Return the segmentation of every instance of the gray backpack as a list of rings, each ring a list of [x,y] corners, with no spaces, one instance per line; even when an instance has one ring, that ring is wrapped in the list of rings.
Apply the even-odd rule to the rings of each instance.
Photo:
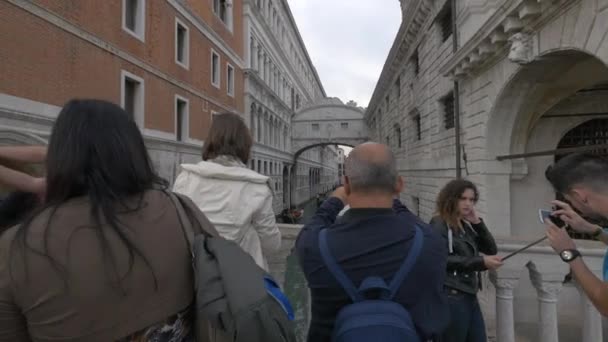
[[[269,274],[255,263],[252,257],[233,242],[220,237],[212,224],[188,197],[174,193],[170,195],[177,210],[181,225],[192,252],[195,284],[195,320],[194,324],[196,341],[201,342],[292,342],[296,342],[293,320],[293,311],[287,298]]]

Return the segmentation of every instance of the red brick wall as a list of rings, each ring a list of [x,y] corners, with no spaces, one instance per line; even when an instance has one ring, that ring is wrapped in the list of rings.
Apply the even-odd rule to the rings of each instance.
[[[174,99],[176,93],[190,100],[190,137],[203,140],[210,121],[211,106],[205,111],[204,100],[196,95],[178,87],[55,26],[42,19],[6,2],[0,2],[0,73],[1,77],[0,92],[37,101],[60,106],[72,97],[93,97],[120,103],[120,85],[121,70],[126,70],[144,79],[145,95],[145,127],[170,133],[174,132]],[[72,0],[36,0],[37,3],[84,30],[121,49],[202,93],[227,106],[243,113],[243,76],[241,70],[200,32],[183,17],[179,19],[189,27],[190,41],[189,71],[175,63],[175,18],[179,14],[165,1],[146,1],[146,31],[144,43],[122,30],[122,1]],[[211,85],[211,47],[221,56],[221,89]],[[226,67],[227,61],[235,68],[235,97],[227,96]],[[242,16],[235,5],[235,32]],[[211,13],[211,1],[201,0],[208,3],[207,11]],[[242,36],[234,41],[242,40]]]

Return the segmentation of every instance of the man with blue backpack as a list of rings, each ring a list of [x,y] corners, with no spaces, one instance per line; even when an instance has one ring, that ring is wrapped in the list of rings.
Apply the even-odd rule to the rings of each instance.
[[[301,232],[296,243],[297,254],[311,290],[312,302],[312,315],[308,338],[308,342],[356,342],[360,341],[401,342],[415,342],[433,340],[445,329],[449,320],[448,308],[443,289],[447,256],[446,244],[442,237],[408,210],[396,197],[404,187],[403,180],[398,174],[394,155],[386,145],[365,142],[352,150],[345,163],[344,187],[339,188],[324,202]],[[341,217],[336,217],[347,203],[351,208]]]

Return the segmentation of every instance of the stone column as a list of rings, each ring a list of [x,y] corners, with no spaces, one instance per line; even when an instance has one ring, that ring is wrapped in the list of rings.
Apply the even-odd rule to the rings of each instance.
[[[263,50],[260,49],[260,54],[259,69],[259,75],[262,80],[265,80],[266,65],[265,62],[266,58],[264,53]]]
[[[513,307],[513,291],[518,282],[518,278],[505,278],[494,272],[490,272],[490,279],[496,289],[496,332],[497,342],[515,342],[514,312]]]
[[[266,119],[267,115],[260,113],[260,120],[261,136],[259,136],[259,142],[263,144],[267,143],[266,142],[266,137],[265,139],[267,129],[266,126]]]
[[[541,277],[531,273],[532,284],[537,290],[539,305],[539,342],[550,342],[559,341],[558,331],[557,303],[562,286],[562,281],[558,280],[546,280]]]
[[[252,44],[250,53],[251,55],[251,68],[257,71],[258,69],[258,45],[256,41],[254,40],[252,40]]]
[[[581,314],[583,326],[582,327],[582,342],[588,342],[603,341],[602,318],[600,314],[597,310],[593,305],[583,290],[579,285],[575,283],[580,295],[581,299],[581,307],[582,311]]]
[[[275,129],[274,118],[271,117],[270,119],[269,128],[270,126],[269,133],[269,144],[270,146],[274,146],[274,133]]]

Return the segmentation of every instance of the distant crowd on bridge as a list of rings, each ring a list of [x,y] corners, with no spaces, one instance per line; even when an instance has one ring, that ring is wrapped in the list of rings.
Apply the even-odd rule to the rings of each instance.
[[[182,164],[172,187],[154,169],[138,126],[118,105],[100,100],[72,100],[64,106],[52,129],[48,146],[0,146],[0,180],[6,193],[0,204],[0,341],[84,341],[157,342],[226,341],[253,342],[296,341],[294,321],[297,312],[270,273],[268,258],[280,251],[282,238],[273,209],[273,192],[267,177],[249,169],[252,141],[249,129],[238,114],[226,113],[215,115],[197,164]],[[310,342],[404,341],[487,342],[486,325],[477,297],[482,286],[481,273],[499,269],[509,258],[498,254],[497,244],[476,207],[481,195],[475,183],[465,179],[451,179],[438,194],[434,218],[428,224],[409,210],[399,198],[407,183],[398,173],[394,152],[384,144],[369,142],[356,146],[346,158],[343,178],[331,194],[320,194],[314,199],[317,209],[300,230],[294,249],[311,294],[311,319],[307,337]],[[553,201],[554,209],[544,217],[547,239],[560,258],[570,266],[573,276],[602,315],[608,315],[608,284],[592,274],[565,228],[591,236],[608,244],[608,234],[591,219],[608,218],[608,160],[592,155],[574,154],[564,157],[546,171],[546,178],[565,201]],[[283,222],[296,223],[305,215],[293,206],[278,215]]]

